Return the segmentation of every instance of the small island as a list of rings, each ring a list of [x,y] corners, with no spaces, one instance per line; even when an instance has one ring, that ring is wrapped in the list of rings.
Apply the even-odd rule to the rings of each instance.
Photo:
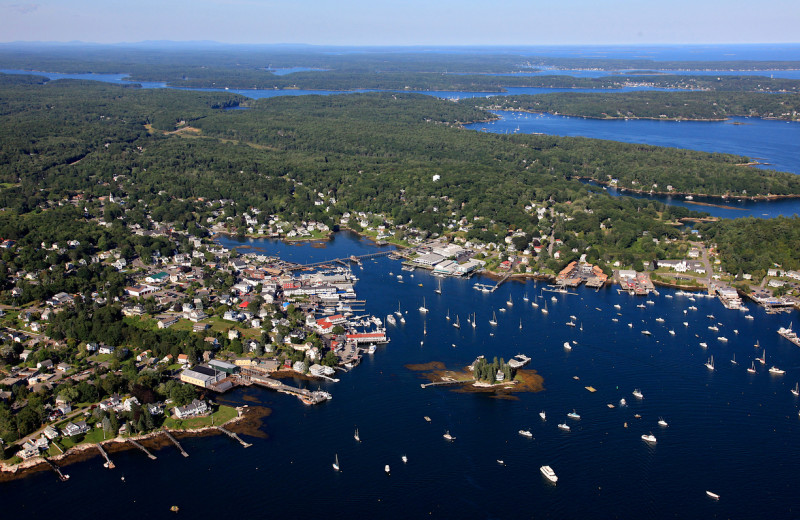
[[[453,391],[464,393],[491,393],[493,397],[510,398],[509,394],[523,392],[538,392],[544,389],[542,377],[534,370],[521,368],[531,361],[529,357],[519,354],[507,362],[496,357],[490,362],[482,354],[473,363],[462,370],[448,370],[442,362],[432,362],[424,364],[411,364],[405,366],[410,370],[418,372],[430,382],[421,384],[422,388],[427,388],[433,386],[454,386]]]

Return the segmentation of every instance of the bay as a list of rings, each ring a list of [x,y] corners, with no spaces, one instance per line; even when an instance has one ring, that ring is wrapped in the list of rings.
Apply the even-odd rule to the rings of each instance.
[[[287,513],[297,518],[410,518],[609,517],[796,518],[796,490],[800,482],[793,460],[800,455],[798,401],[789,391],[800,375],[800,350],[774,333],[794,318],[770,315],[747,305],[755,320],[743,320],[743,312],[725,310],[715,299],[684,297],[667,288],[642,310],[635,305],[644,301],[610,289],[577,291],[575,295],[551,295],[534,281],[507,283],[488,295],[472,288],[487,278],[442,280],[442,295],[432,292],[438,281],[426,272],[403,273],[406,284],[396,282],[401,263],[385,258],[365,261],[356,289],[370,312],[383,317],[401,306],[407,322],[389,330],[391,341],[336,383],[291,383],[331,391],[334,400],[316,407],[306,407],[291,397],[252,387],[222,397],[228,402],[269,406],[273,411],[261,428],[268,438],[245,437],[254,446],[244,449],[226,436],[182,439],[190,457],[183,459],[172,446],[157,451],[158,460],[152,462],[136,450],[113,454],[116,470],[103,469],[99,457],[66,468],[72,479],[62,484],[49,472],[0,486],[10,510],[38,519],[89,505],[123,519],[167,515],[172,504],[188,515],[264,517]],[[543,375],[545,391],[508,400],[418,386],[424,381],[405,364],[441,361],[451,368],[464,367],[480,354],[507,358],[519,352],[532,356],[531,367]],[[243,242],[244,250],[289,255],[296,261],[318,261],[378,250],[353,234],[339,233],[332,242],[297,245],[265,240]],[[752,347],[757,339],[767,352],[767,363],[788,370],[785,376],[770,376],[761,365],[753,376],[744,370],[761,351]],[[550,486],[537,469],[551,464],[560,480]],[[547,317],[522,299],[524,295],[550,309]],[[643,442],[639,436],[652,432],[659,440],[654,446]],[[718,370],[710,372],[703,364],[714,354]],[[467,314],[477,313],[477,327],[465,326]],[[460,316],[462,328],[457,330],[444,318]],[[584,330],[564,325],[572,313]],[[569,420],[573,431],[563,433],[555,424]],[[535,438],[527,440],[516,431],[530,428]],[[578,422],[565,418],[574,408],[582,416]],[[441,437],[446,429],[457,437],[451,444]],[[337,453],[342,470],[337,473],[330,466]],[[718,503],[707,498],[706,489],[720,494]],[[624,397],[628,407],[607,408]],[[563,341],[576,341],[572,351],[563,350]],[[645,396],[639,401],[630,394],[637,387]],[[720,332],[712,333],[706,326],[720,322]],[[667,429],[656,425],[659,416],[669,421]],[[424,297],[429,314],[417,312]],[[496,310],[498,327],[487,324]],[[392,476],[383,474],[384,464],[391,464]],[[363,442],[352,440],[357,426]],[[540,420],[538,411],[547,411],[547,421]],[[739,365],[729,363],[734,353]]]

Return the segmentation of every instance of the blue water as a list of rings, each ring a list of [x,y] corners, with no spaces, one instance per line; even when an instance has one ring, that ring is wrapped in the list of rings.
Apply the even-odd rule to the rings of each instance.
[[[370,313],[385,315],[401,305],[408,323],[390,329],[391,342],[335,383],[312,383],[333,393],[332,402],[308,408],[294,398],[255,388],[223,396],[226,402],[264,405],[274,410],[262,427],[268,438],[245,437],[255,445],[246,449],[225,436],[181,440],[191,457],[183,459],[172,446],[159,450],[157,462],[134,450],[112,455],[117,469],[104,470],[98,457],[66,468],[72,479],[60,484],[50,472],[0,486],[0,495],[27,518],[51,517],[88,503],[114,509],[116,518],[163,517],[174,503],[184,515],[262,517],[281,511],[295,518],[463,518],[797,518],[799,480],[795,462],[800,454],[799,401],[788,392],[800,375],[800,349],[781,339],[774,331],[794,318],[770,315],[751,307],[755,321],[744,321],[742,312],[725,310],[716,300],[700,299],[693,303],[667,289],[642,311],[634,305],[644,301],[612,290],[577,290],[578,295],[538,298],[542,284],[507,283],[492,295],[472,290],[473,283],[489,280],[442,280],[443,295],[433,293],[436,282],[427,272],[403,273],[406,283],[397,283],[400,263],[382,257],[355,271],[361,279],[355,287]],[[508,358],[520,351],[533,356],[532,367],[544,377],[545,391],[506,401],[441,389],[420,389],[420,377],[403,366],[440,360],[453,369],[467,365],[479,354]],[[251,243],[270,253],[285,253],[308,261],[377,250],[351,235],[339,234],[326,250],[311,245],[289,246],[271,241]],[[756,375],[744,371],[761,351],[752,348],[757,339],[766,350],[767,362],[788,370],[785,376],[770,376],[760,364]],[[548,463],[560,477],[557,486],[548,485],[537,469]],[[515,305],[498,314],[498,327],[487,324],[493,313],[511,297]],[[548,317],[521,299],[525,293],[550,311]],[[722,325],[718,334],[708,330],[710,312]],[[463,327],[456,331],[444,315],[459,316]],[[563,325],[573,313],[584,331]],[[712,374],[702,365],[714,354],[717,368]],[[649,446],[639,436],[652,432],[659,443]],[[466,324],[467,314],[478,313],[476,330]],[[623,397],[629,402],[627,408],[606,408]],[[416,310],[424,298],[430,312],[426,317]],[[718,503],[706,498],[706,489],[722,495]],[[532,429],[534,440],[517,435],[521,428]],[[337,453],[342,471],[336,474],[330,466]],[[213,500],[197,495],[197,489],[213,490]],[[458,438],[450,444],[441,437],[448,429]],[[573,428],[568,434],[555,427],[566,420]],[[577,341],[571,353],[562,349],[563,341]],[[565,418],[574,408],[582,417],[579,422]],[[357,426],[363,442],[357,445],[351,436]],[[641,402],[630,394],[636,387],[645,394]],[[660,416],[670,422],[667,429],[655,424]],[[383,475],[383,465],[391,464],[392,476]],[[715,339],[720,334],[730,338],[726,345]],[[542,409],[549,415],[544,423],[537,414]],[[423,320],[427,320],[427,336],[422,336]],[[699,308],[683,314],[690,304]]]
[[[715,76],[760,76],[789,79],[800,79],[800,70],[760,70],[750,71],[722,70],[664,70],[655,68],[643,70],[656,72],[669,75],[692,75]],[[573,69],[556,69],[545,67],[539,67],[538,71],[525,71],[510,73],[493,73],[487,75],[498,76],[528,76],[561,75],[585,78],[596,78],[613,76],[619,74],[627,74],[629,70],[595,70]]]

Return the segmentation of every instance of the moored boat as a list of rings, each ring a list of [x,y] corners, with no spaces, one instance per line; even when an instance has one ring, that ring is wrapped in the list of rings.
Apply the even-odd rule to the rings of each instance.
[[[649,434],[643,434],[641,437],[643,440],[649,443],[655,444],[657,441],[655,436],[651,433]]]
[[[539,467],[541,472],[551,483],[556,483],[558,479],[554,471],[551,467],[546,465],[546,466]]]

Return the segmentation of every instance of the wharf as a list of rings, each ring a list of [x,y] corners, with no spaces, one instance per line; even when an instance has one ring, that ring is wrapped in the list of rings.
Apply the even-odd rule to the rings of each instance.
[[[175,437],[170,434],[170,432],[165,430],[164,432],[167,437],[172,441],[179,450],[181,454],[185,457],[189,457],[189,454],[185,452],[185,451]]]
[[[104,462],[104,467],[108,468],[109,469],[114,469],[115,467],[114,463],[113,463],[104,449],[100,443],[96,444],[96,445],[98,449],[107,462],[105,464]]]
[[[252,444],[244,441],[235,433],[228,430],[220,426],[214,427],[221,432],[236,440],[245,448],[252,446]]]
[[[251,368],[243,368],[239,377],[246,384],[256,384],[278,392],[294,396],[298,398],[306,404],[318,404],[330,399],[329,394],[322,392],[315,392],[305,389],[293,387],[285,384],[275,379],[268,377],[265,372]]]
[[[138,448],[142,451],[152,460],[156,460],[157,457],[153,454],[146,448],[142,445],[136,441],[132,439],[127,439],[132,445]]]
[[[43,456],[43,459],[49,466],[58,476],[61,481],[65,481],[69,479],[69,475],[63,474],[59,466],[49,459]]]
[[[390,250],[357,256],[353,255],[349,257],[340,258],[307,264],[297,264],[287,267],[288,271],[311,269],[322,267],[336,263],[345,264],[349,262],[357,263],[363,260],[385,256],[387,256],[396,251]]]

